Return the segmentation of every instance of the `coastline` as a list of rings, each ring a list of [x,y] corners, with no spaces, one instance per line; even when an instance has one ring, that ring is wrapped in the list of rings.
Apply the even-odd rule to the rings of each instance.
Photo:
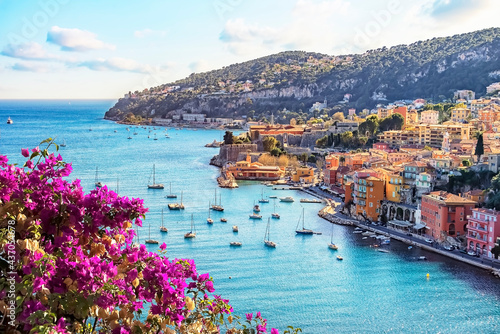
[[[389,228],[376,225],[370,225],[343,215],[337,211],[332,206],[335,202],[331,197],[327,197],[321,190],[314,188],[311,189],[302,187],[301,191],[318,198],[325,200],[327,204],[318,212],[318,216],[334,224],[345,226],[359,227],[372,232],[384,235],[408,245],[415,246],[428,251],[448,257],[453,259],[488,271],[497,278],[500,278],[500,261],[482,258],[477,258],[455,251],[448,251],[443,249],[439,249],[435,243],[431,244],[426,243],[423,239],[416,235],[408,236],[401,232]]]

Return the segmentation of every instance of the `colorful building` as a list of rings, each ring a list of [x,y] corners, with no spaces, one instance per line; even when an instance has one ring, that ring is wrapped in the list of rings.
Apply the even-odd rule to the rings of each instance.
[[[451,121],[455,122],[464,123],[468,118],[471,114],[471,110],[466,108],[455,108],[451,110]]]
[[[265,166],[258,162],[251,163],[250,156],[247,156],[247,160],[237,162],[235,165],[227,167],[227,171],[231,173],[235,178],[241,180],[277,180],[284,175],[284,169],[276,166]]]
[[[314,169],[310,167],[298,167],[292,176],[292,181],[296,183],[313,183],[314,181]]]
[[[442,191],[436,191],[422,196],[421,209],[421,222],[426,225],[427,229],[426,234],[435,239],[439,240],[443,240],[448,236],[454,237],[464,235],[467,228],[467,216],[469,216],[477,203],[466,198],[462,197]]]
[[[476,252],[476,254],[492,258],[492,254],[491,251],[500,235],[500,212],[492,209],[474,208],[468,218],[468,226],[467,241],[468,249]]]
[[[425,110],[421,112],[420,117],[420,121],[421,123],[432,124],[438,124],[439,115],[439,111],[433,110]]]
[[[381,203],[384,198],[384,193],[385,189],[384,184],[384,180],[377,177],[377,173],[372,170],[362,170],[355,172],[354,177],[353,199],[356,206],[356,214],[372,221],[377,221],[381,212]]]

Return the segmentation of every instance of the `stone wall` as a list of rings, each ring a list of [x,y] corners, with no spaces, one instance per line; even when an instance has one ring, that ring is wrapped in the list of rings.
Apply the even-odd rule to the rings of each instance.
[[[223,145],[220,147],[219,154],[215,156],[211,159],[210,164],[220,167],[224,165],[228,162],[234,162],[238,161],[239,155],[242,154],[246,154],[248,151],[253,152],[257,151],[257,144],[239,144],[237,145]]]

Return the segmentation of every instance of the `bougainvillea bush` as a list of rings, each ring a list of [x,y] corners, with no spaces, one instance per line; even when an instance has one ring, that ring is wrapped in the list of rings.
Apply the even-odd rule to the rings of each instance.
[[[226,300],[214,294],[213,280],[208,274],[198,274],[194,261],[185,259],[168,259],[165,255],[166,244],[161,245],[159,253],[148,252],[144,245],[134,244],[134,225],[141,226],[147,211],[140,199],[121,197],[103,186],[84,194],[79,180],[67,181],[72,169],[71,164],[63,162],[61,156],[51,153],[48,149],[58,149],[51,138],[40,143],[47,148],[22,149],[22,154],[28,159],[22,167],[9,164],[6,156],[0,156],[0,244],[1,248],[0,307],[2,314],[0,332],[7,331],[28,333],[267,333],[266,320],[259,314],[248,314],[241,320],[232,314],[233,310]],[[274,328],[271,333],[279,333]]]

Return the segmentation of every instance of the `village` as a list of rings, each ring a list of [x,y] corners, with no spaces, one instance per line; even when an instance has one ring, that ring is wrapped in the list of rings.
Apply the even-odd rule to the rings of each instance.
[[[210,162],[222,168],[220,186],[237,187],[237,180],[254,180],[288,184],[306,189],[314,186],[325,194],[342,199],[342,204],[332,210],[335,215],[365,223],[383,226],[420,238],[430,244],[436,244],[447,250],[459,249],[470,256],[487,259],[497,258],[500,253],[500,211],[496,210],[494,198],[498,191],[495,175],[499,174],[500,152],[500,99],[491,95],[500,89],[500,83],[488,87],[489,97],[476,99],[472,91],[464,90],[455,92],[455,106],[449,111],[451,119],[440,121],[440,110],[424,109],[425,101],[420,99],[409,103],[401,101],[358,114],[351,108],[346,118],[324,129],[324,124],[275,124],[273,117],[268,124],[257,123],[247,124],[249,132],[234,138],[238,143],[222,143],[219,154]],[[376,115],[379,120],[389,117],[398,113],[404,122],[400,130],[391,130],[378,133],[371,147],[350,149],[343,144],[317,147],[323,137],[345,136],[345,132],[356,133],[370,117]]]

